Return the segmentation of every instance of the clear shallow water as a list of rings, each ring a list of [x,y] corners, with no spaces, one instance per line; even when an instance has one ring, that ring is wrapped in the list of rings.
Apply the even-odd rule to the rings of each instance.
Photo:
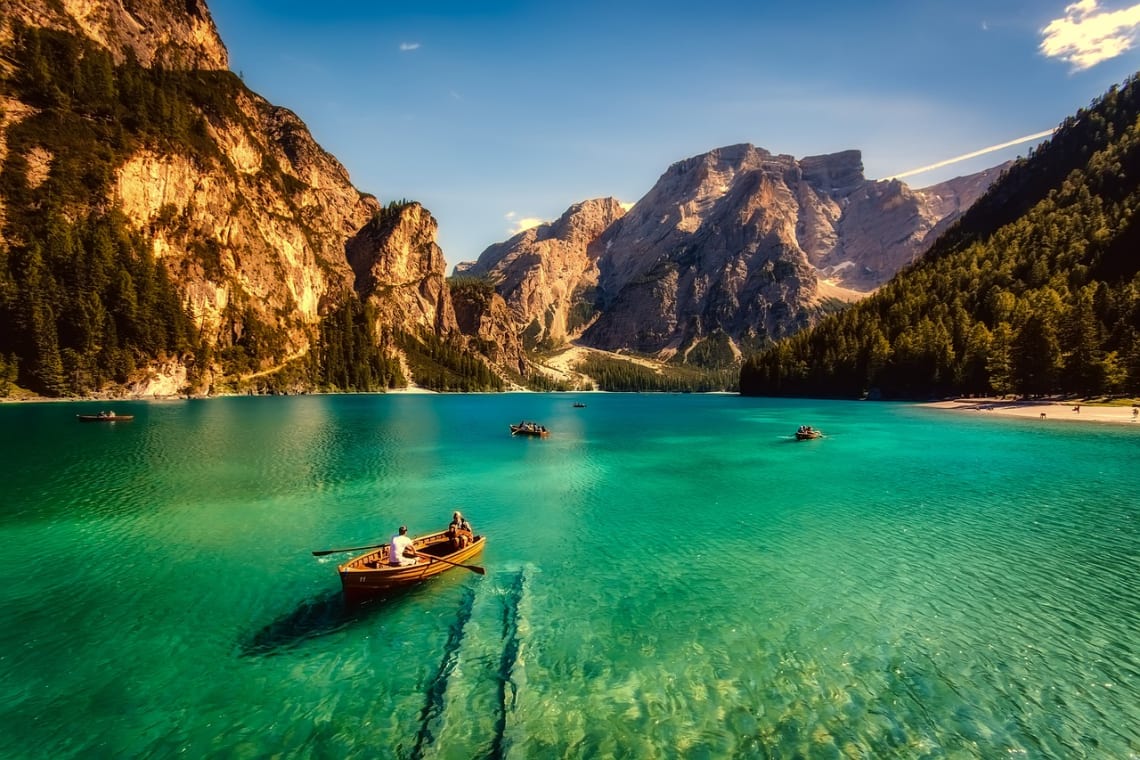
[[[1140,428],[1086,424],[1052,425],[883,404],[775,400],[701,395],[510,395],[293,397],[115,404],[133,423],[78,424],[73,416],[92,404],[0,405],[0,542],[0,757],[450,757],[1140,758]],[[395,599],[346,610],[334,566],[351,555],[313,558],[311,550],[379,543],[404,522],[415,533],[442,528],[458,506],[488,538],[483,577],[458,569]],[[547,440],[510,438],[507,423],[536,418],[554,431]],[[821,427],[825,440],[795,443],[790,436],[800,423]]]

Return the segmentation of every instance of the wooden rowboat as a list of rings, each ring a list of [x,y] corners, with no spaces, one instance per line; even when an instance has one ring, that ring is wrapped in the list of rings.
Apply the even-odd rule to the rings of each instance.
[[[419,554],[416,565],[398,566],[388,565],[389,545],[359,556],[337,567],[346,599],[357,600],[400,589],[417,584],[431,577],[454,569],[456,564],[463,565],[482,551],[486,542],[485,536],[475,536],[470,544],[458,550],[453,550],[447,530],[414,538],[413,544]]]
[[[120,415],[108,413],[101,413],[93,415],[76,415],[78,420],[82,422],[106,422],[129,421],[134,419],[134,415]]]
[[[798,440],[809,440],[822,438],[823,434],[820,430],[807,426],[799,428],[795,435]]]
[[[511,435],[524,435],[538,437],[547,437],[550,433],[545,427],[531,422],[526,422],[518,424],[510,424]]]

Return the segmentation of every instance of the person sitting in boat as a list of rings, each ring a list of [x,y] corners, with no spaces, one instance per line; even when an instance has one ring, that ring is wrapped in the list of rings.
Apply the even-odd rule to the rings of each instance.
[[[450,538],[453,550],[457,550],[470,544],[472,540],[472,533],[471,528],[468,522],[459,511],[454,511],[452,520],[447,530],[447,534]]]
[[[397,535],[392,537],[389,548],[389,564],[393,566],[410,566],[416,564],[418,555],[412,539],[407,534],[407,526],[401,526]]]

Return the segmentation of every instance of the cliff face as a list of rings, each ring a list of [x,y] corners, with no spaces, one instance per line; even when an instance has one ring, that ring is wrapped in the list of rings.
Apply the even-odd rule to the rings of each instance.
[[[936,236],[976,199],[1000,171],[994,170],[915,192],[898,181],[870,182],[865,179],[858,150],[797,159],[745,145],[734,145],[675,163],[628,213],[604,213],[597,201],[572,207],[558,222],[532,230],[488,249],[464,271],[490,276],[526,335],[554,343],[577,338],[585,345],[610,350],[625,349],[667,357],[688,352],[712,335],[727,334],[735,351],[787,336],[818,320],[826,298],[854,300],[877,287],[924,251]],[[567,221],[585,218],[591,222],[570,226]]]
[[[846,197],[846,207],[837,224],[837,245],[819,250],[812,263],[827,276],[843,286],[862,292],[870,291],[887,281],[900,269],[919,258],[948,227],[984,193],[1006,168],[1007,164],[921,189],[913,189],[896,180],[863,183]]]
[[[56,210],[71,221],[112,208],[165,266],[212,361],[207,368],[198,363],[198,390],[266,373],[310,352],[324,316],[356,297],[373,301],[379,327],[415,334],[422,329],[466,351],[447,286],[435,219],[417,203],[384,209],[376,199],[355,189],[345,168],[317,144],[299,117],[249,91],[227,68],[227,55],[204,2],[197,0],[9,0],[0,7],[0,43],[21,48],[18,56],[0,58],[0,162],[13,157],[4,187],[27,186],[27,192],[0,192],[0,255],[7,247],[25,257],[43,231],[27,221],[33,205],[54,197],[47,186],[56,166],[82,166],[84,151],[99,151],[98,171],[69,179],[67,203]],[[164,350],[139,372],[132,386],[140,394],[180,392],[195,357]],[[505,327],[492,323],[507,314],[502,303],[473,324],[472,345],[504,357],[511,372],[518,371],[519,357],[494,347],[487,335],[500,336]],[[55,119],[76,122],[78,141],[56,140],[30,126]],[[63,57],[80,62],[84,84],[70,89]],[[16,198],[21,224],[5,224]],[[100,124],[119,118],[117,132],[100,132]],[[32,71],[50,54],[48,74]],[[25,308],[16,302],[0,320]],[[23,342],[53,344],[30,334]],[[389,341],[384,351],[400,351]]]
[[[248,92],[239,99],[240,121],[210,123],[210,135],[223,159],[206,166],[191,156],[143,150],[127,159],[115,176],[114,199],[137,227],[151,232],[155,255],[165,261],[178,282],[199,325],[216,342],[226,342],[229,312],[248,310],[282,331],[289,355],[304,351],[309,345],[309,328],[319,320],[323,303],[342,300],[352,289],[352,274],[343,252],[347,239],[379,209],[378,202],[354,189],[344,168],[316,144],[297,116]]]
[[[492,365],[507,370],[513,375],[524,377],[529,374],[529,364],[524,346],[515,329],[515,324],[504,298],[493,290],[459,286],[451,290],[452,301],[459,330],[468,338],[472,349],[488,358]]]
[[[457,273],[488,277],[505,300],[512,320],[531,344],[558,345],[579,335],[588,322],[593,291],[597,284],[599,251],[593,244],[605,230],[625,213],[617,199],[606,198],[587,201],[571,206],[558,221],[526,230],[507,241],[487,248],[474,264],[456,267]]]
[[[586,345],[612,350],[621,348],[666,355],[685,350],[720,329],[739,343],[781,337],[806,325],[817,278],[795,236],[800,192],[819,207],[830,200],[817,188],[807,193],[802,173],[791,156],[775,156],[744,144],[725,148],[674,164],[628,214],[604,233],[598,243],[606,253],[599,263],[599,318],[582,337]]]
[[[411,332],[424,328],[444,338],[459,332],[445,276],[446,262],[436,240],[438,226],[436,221],[418,202],[379,211],[347,244],[347,257],[355,277],[355,288],[360,295],[376,303],[385,324]]]
[[[121,63],[131,54],[146,67],[158,64],[171,69],[228,70],[228,54],[203,0],[4,0],[5,9],[0,13],[31,26],[53,29],[88,38],[109,50],[117,63]]]

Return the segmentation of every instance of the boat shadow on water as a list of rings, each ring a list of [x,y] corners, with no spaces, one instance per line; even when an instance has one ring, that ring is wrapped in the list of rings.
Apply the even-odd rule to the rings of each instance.
[[[382,594],[376,594],[362,601],[349,601],[340,590],[328,592],[320,596],[303,601],[293,611],[281,616],[259,629],[240,644],[240,655],[249,657],[272,656],[294,648],[310,640],[339,632],[358,622],[365,620],[389,604],[409,595],[414,589],[401,589]]]

